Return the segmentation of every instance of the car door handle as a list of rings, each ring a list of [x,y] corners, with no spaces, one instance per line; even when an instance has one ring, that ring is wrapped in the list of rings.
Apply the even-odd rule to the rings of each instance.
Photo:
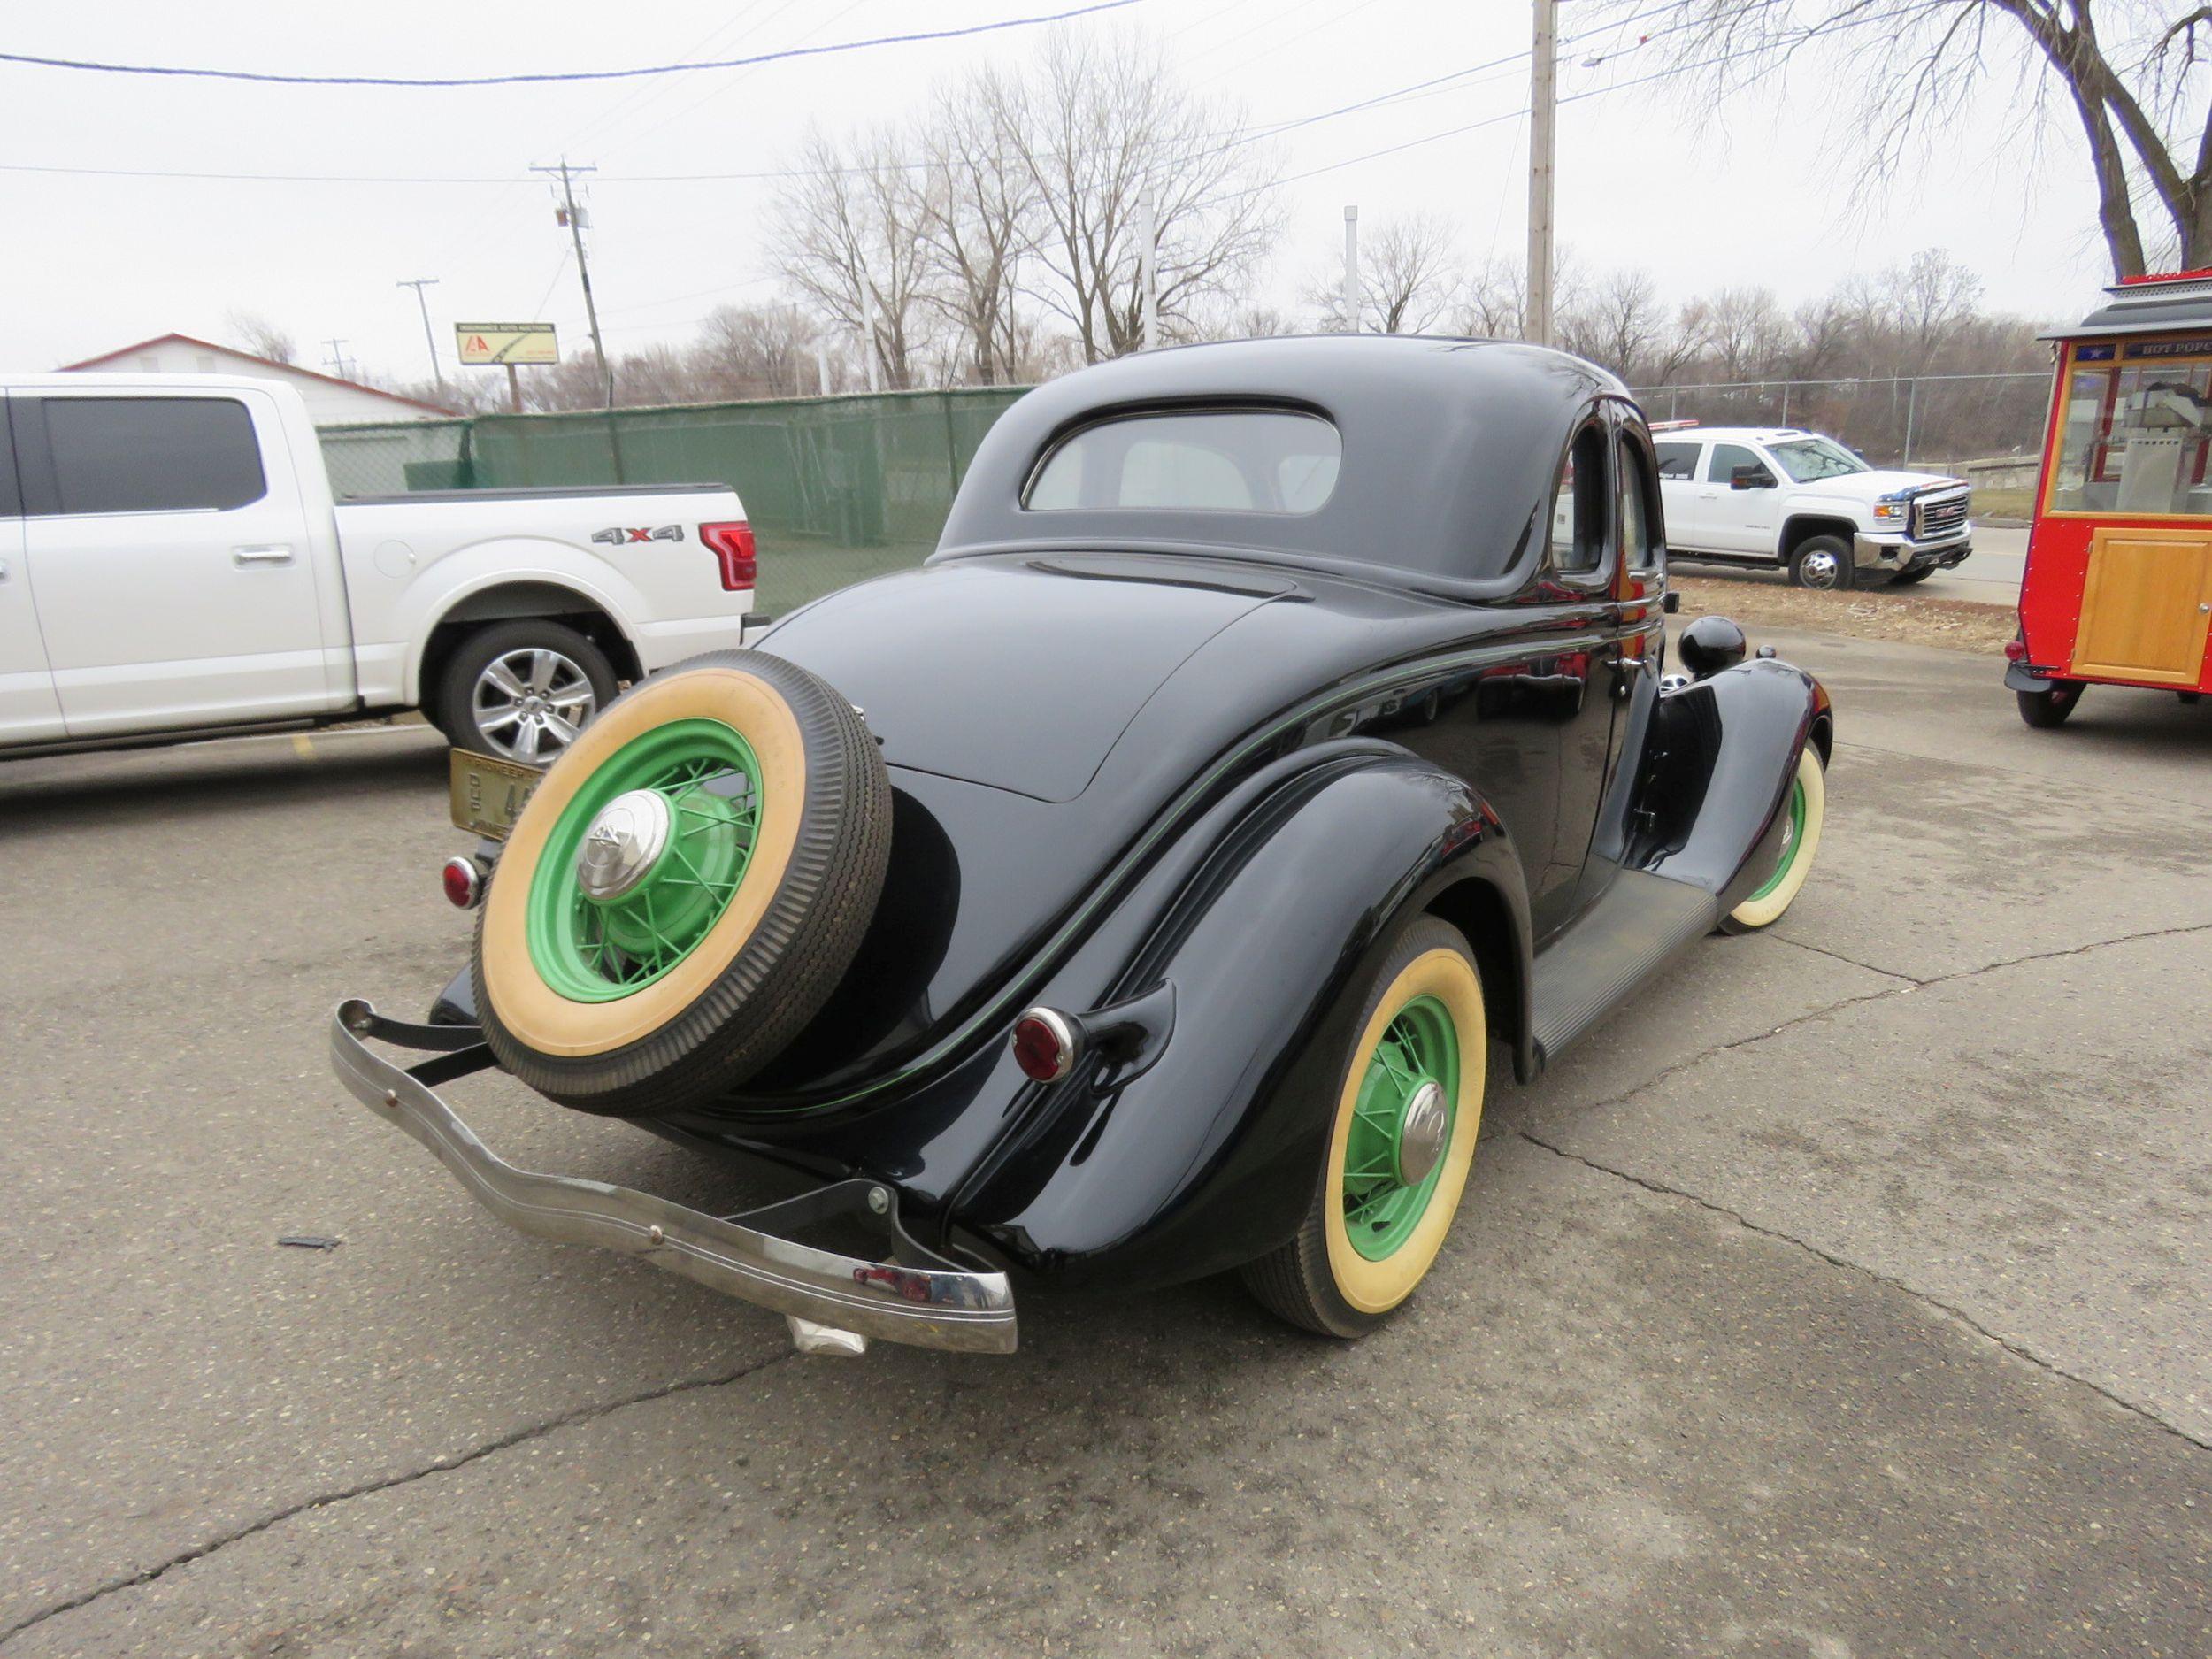
[[[0,583],[4,581],[9,578],[10,568],[8,563],[4,559],[0,559]]]
[[[294,557],[294,548],[284,544],[236,547],[233,551],[233,562],[241,567],[250,565],[289,565]]]

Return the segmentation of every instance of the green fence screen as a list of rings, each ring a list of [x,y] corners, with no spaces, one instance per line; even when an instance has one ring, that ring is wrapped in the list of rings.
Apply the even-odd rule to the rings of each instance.
[[[760,546],[758,606],[776,615],[850,581],[916,564],[934,547],[952,498],[982,435],[1025,388],[992,388],[540,415],[485,415],[468,419],[324,428],[320,434],[333,489],[341,498],[424,489],[705,482],[726,483],[738,492]]]

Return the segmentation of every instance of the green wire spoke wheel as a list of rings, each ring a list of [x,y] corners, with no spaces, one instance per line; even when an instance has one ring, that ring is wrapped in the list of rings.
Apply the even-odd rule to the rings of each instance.
[[[495,1056],[513,1075],[561,1103],[611,1115],[745,1112],[744,1088],[821,1010],[856,954],[881,893],[889,856],[893,800],[880,750],[851,703],[808,670],[756,649],[706,655],[649,678],[608,705],[546,772],[518,819],[480,905],[473,968],[478,1013]]]
[[[1247,1285],[1264,1305],[1293,1324],[1324,1335],[1354,1339],[1376,1328],[1406,1301],[1431,1270],[1455,1216],[1475,1153],[1486,1083],[1487,1033],[1480,975],[1463,936],[1436,917],[1417,915],[1403,924],[1367,983],[1337,1091],[1328,1148],[1310,1206],[1290,1241],[1243,1269]]]
[[[1392,1018],[1366,1069],[1348,1133],[1342,1189],[1346,1232],[1351,1246],[1368,1260],[1381,1261],[1402,1247],[1413,1233],[1436,1190],[1455,1109],[1459,1068],[1457,1037],[1448,1012],[1433,995],[1414,998]]]
[[[721,721],[689,718],[658,727],[620,749],[565,806],[535,872],[526,926],[532,958],[546,982],[565,997],[586,1002],[611,1001],[654,983],[692,954],[726,910],[743,880],[759,829],[763,804],[759,763],[742,734]]]
[[[1788,799],[1784,807],[1782,837],[1775,868],[1766,879],[1721,921],[1721,931],[1732,933],[1755,932],[1772,925],[1787,910],[1811,872],[1824,820],[1824,772],[1816,747],[1809,741],[1801,752]]]

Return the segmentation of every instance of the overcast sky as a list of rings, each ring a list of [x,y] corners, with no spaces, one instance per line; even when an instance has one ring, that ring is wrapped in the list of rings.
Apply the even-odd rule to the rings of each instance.
[[[257,311],[297,337],[303,363],[322,365],[332,337],[368,369],[411,379],[428,371],[410,277],[438,277],[430,304],[449,373],[452,321],[541,318],[558,323],[565,353],[582,344],[582,307],[545,185],[525,170],[562,156],[598,165],[590,252],[611,351],[684,336],[715,304],[769,297],[757,230],[771,185],[759,181],[649,182],[649,174],[764,171],[786,163],[805,123],[875,120],[917,107],[930,83],[984,58],[1017,63],[1037,49],[1035,30],[642,81],[447,91],[290,88],[108,76],[0,64],[0,196],[8,231],[0,366],[37,372],[172,330],[224,340],[231,311]],[[1672,299],[1728,284],[1765,283],[1792,303],[1932,245],[1946,248],[1984,276],[1993,306],[2065,319],[2086,310],[2107,271],[2076,134],[2023,130],[2001,85],[1863,204],[1851,201],[1863,158],[1855,133],[1885,96],[1829,62],[1714,110],[1682,78],[1572,100],[1561,109],[1558,234],[1583,265],[1645,265]],[[1028,0],[470,0],[341,7],[268,0],[79,0],[70,7],[12,8],[7,50],[58,56],[311,73],[437,75],[610,67],[832,42],[1062,9]],[[1147,0],[1071,27],[1154,31],[1188,80],[1263,121],[1290,120],[1526,50],[1530,10],[1517,0]],[[1525,57],[1436,93],[1305,126],[1274,141],[1283,176],[1332,167],[1286,187],[1288,226],[1269,300],[1287,303],[1340,242],[1343,205],[1358,203],[1364,224],[1415,209],[1451,214],[1471,259],[1518,253],[1525,233]],[[1594,4],[1563,4],[1562,96],[1613,86],[1666,66]],[[481,180],[493,182],[263,182],[37,173],[37,168]],[[1339,168],[1363,153],[1486,120],[1476,129]]]

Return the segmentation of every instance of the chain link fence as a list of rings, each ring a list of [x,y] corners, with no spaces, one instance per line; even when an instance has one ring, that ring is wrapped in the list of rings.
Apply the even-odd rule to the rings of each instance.
[[[320,434],[333,489],[342,499],[419,489],[724,482],[739,493],[759,544],[759,608],[777,614],[852,581],[918,563],[934,546],[955,492],[984,433],[1026,388],[989,388],[537,415],[484,415],[469,419],[323,428]]]
[[[2042,373],[1694,384],[1632,388],[1650,420],[1694,419],[1705,426],[1795,426],[1832,435],[1878,465],[1959,471],[1972,462],[1992,475],[2032,469],[2041,444],[2052,379]]]

